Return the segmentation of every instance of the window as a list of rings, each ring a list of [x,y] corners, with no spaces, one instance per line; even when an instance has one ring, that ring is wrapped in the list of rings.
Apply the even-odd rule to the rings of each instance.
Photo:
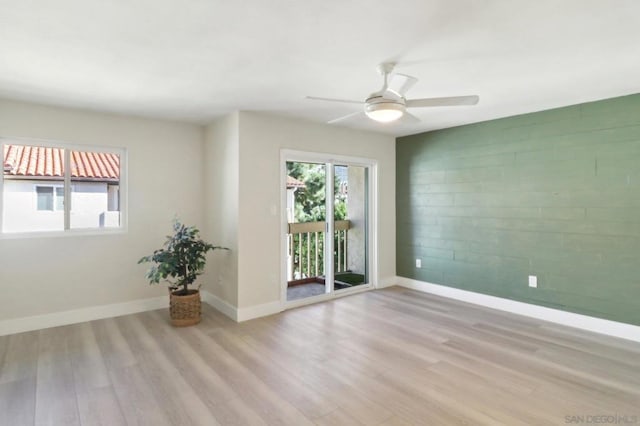
[[[65,143],[28,143],[18,140],[0,139],[3,156],[3,173],[0,181],[2,214],[0,220],[2,233],[19,233],[45,231],[94,230],[121,229],[125,226],[123,213],[125,183],[123,174],[125,157],[124,149],[85,147],[79,148]]]
[[[35,187],[37,198],[37,211],[60,211],[64,210],[64,188],[60,186],[38,186]],[[55,198],[54,195],[54,189],[55,191]]]

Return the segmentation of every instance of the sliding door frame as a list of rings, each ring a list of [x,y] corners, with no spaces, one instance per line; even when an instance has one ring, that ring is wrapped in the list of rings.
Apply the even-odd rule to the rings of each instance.
[[[327,300],[377,288],[379,275],[378,268],[378,205],[377,190],[378,186],[377,169],[377,161],[372,159],[324,153],[282,149],[280,153],[280,184],[281,204],[280,251],[281,291],[280,302],[283,310]],[[333,238],[326,238],[324,260],[330,259],[325,266],[325,274],[327,281],[331,286],[326,293],[302,299],[287,301],[287,231],[288,227],[287,218],[286,180],[287,175],[286,162],[300,162],[326,164],[332,166],[327,168],[326,175],[329,182],[333,182],[334,170],[334,165],[340,165],[366,167],[368,171],[368,227],[367,231],[368,245],[367,249],[369,282],[350,289],[339,290],[337,294],[334,288],[333,253]],[[327,215],[333,217],[335,196],[333,185],[327,185],[326,207]],[[333,235],[334,229],[334,221],[327,221],[327,235]]]

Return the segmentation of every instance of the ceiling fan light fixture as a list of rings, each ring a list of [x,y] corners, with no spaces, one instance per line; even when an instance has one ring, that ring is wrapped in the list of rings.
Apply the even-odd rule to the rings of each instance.
[[[420,122],[419,118],[409,112],[406,108],[443,107],[475,105],[479,102],[479,95],[455,96],[431,98],[407,99],[406,92],[417,82],[417,78],[402,74],[393,73],[395,63],[384,63],[379,65],[378,69],[383,78],[383,85],[381,89],[372,93],[363,101],[306,96],[308,99],[344,103],[352,103],[364,105],[363,110],[346,115],[327,122],[333,124],[357,117],[362,117],[364,112],[369,119],[382,123],[391,123],[402,118],[405,123]]]
[[[376,121],[383,123],[392,122],[401,118],[405,110],[405,106],[399,103],[391,102],[378,102],[365,105],[365,112],[368,117]]]

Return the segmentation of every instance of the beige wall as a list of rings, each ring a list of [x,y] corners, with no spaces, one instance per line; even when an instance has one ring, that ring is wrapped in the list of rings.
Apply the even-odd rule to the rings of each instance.
[[[166,286],[149,286],[144,278],[145,266],[136,264],[137,260],[159,246],[170,231],[171,220],[176,213],[185,221],[202,226],[203,212],[203,173],[202,150],[203,131],[200,126],[170,122],[128,117],[0,100],[0,136],[36,138],[91,145],[125,147],[128,152],[129,194],[128,233],[113,235],[73,236],[18,239],[0,239],[0,283],[2,290],[0,301],[0,320],[68,310],[98,305],[123,302],[167,294]]]
[[[128,154],[128,231],[123,234],[0,239],[0,283],[4,291],[0,303],[0,320],[10,319],[143,299],[166,294],[166,286],[149,286],[144,278],[145,265],[137,265],[137,260],[159,246],[170,231],[171,220],[176,214],[187,223],[199,225],[207,239],[232,250],[211,252],[207,272],[200,280],[204,288],[233,307],[246,308],[280,302],[280,150],[287,149],[371,158],[378,161],[379,200],[379,250],[378,277],[382,282],[395,276],[395,146],[393,137],[251,112],[235,112],[203,128],[195,125],[114,115],[0,100],[0,136],[57,140],[76,144],[125,147]]]
[[[238,199],[239,189],[239,128],[238,124],[239,114],[237,112],[217,120],[206,127],[205,131],[204,152],[204,189],[205,193],[204,218],[205,225],[203,235],[214,244],[229,248],[229,251],[216,251],[208,255],[209,262],[203,278],[207,285],[206,289],[219,298],[233,306],[237,306],[238,298],[238,215],[239,203]]]
[[[379,248],[378,277],[382,282],[395,277],[395,137],[284,118],[261,113],[249,112],[240,112],[240,137],[239,226],[238,230],[239,256],[239,309],[280,301],[280,219],[280,149],[288,149],[369,158],[378,161],[379,209],[379,221],[378,226]]]

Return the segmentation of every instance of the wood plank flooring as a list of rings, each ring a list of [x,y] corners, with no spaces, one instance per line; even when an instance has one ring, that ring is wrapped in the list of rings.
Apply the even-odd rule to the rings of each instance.
[[[202,324],[178,330],[167,323],[167,309],[14,335],[0,337],[0,425],[301,425],[502,425],[586,424],[602,414],[640,425],[640,344],[594,334],[399,288],[362,293],[239,324],[238,325],[206,305]]]

